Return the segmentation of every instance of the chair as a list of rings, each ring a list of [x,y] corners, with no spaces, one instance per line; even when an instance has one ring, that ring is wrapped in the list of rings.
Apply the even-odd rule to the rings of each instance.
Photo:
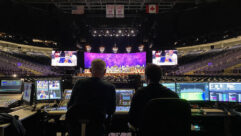
[[[102,116],[102,114],[100,115],[97,111],[91,110],[81,110],[84,109],[80,107],[76,107],[74,108],[70,108],[66,114],[66,121],[69,133],[70,136],[101,136],[105,134],[105,132],[107,132],[109,131],[104,129],[105,122],[108,122],[109,118],[112,118],[110,117],[106,118],[108,119],[103,120],[101,116]]]
[[[154,99],[150,100],[144,108],[141,121],[140,132],[142,136],[190,136],[191,126],[191,122],[190,124],[191,118],[191,109],[189,103],[185,100],[181,99],[169,98],[157,98],[159,99]]]

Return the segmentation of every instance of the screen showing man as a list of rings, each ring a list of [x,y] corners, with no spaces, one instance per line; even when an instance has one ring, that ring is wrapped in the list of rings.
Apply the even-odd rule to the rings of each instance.
[[[60,81],[58,80],[52,80],[54,81],[49,81],[49,98],[52,99],[61,99],[61,92]]]
[[[241,83],[209,83],[210,96],[210,100],[212,101],[229,102],[241,102]]]
[[[163,51],[152,51],[152,62],[153,64],[165,66],[165,65],[169,66],[167,65],[177,65],[178,61],[177,50],[165,50]]]
[[[77,52],[75,51],[52,51],[52,56],[51,65],[54,66],[77,66]]]
[[[24,83],[24,89],[23,96],[23,100],[29,103],[30,103],[31,99],[31,98],[32,84],[30,83]]]
[[[176,90],[180,97],[180,98],[185,99],[191,101],[204,101],[209,100],[209,94],[208,83],[176,83],[176,86],[177,90]]]
[[[48,83],[48,81],[46,80],[42,81],[37,81],[36,90],[36,94],[37,100],[48,100],[49,98]]]
[[[131,101],[134,93],[134,90],[132,89],[116,89],[116,102],[117,100],[116,112],[120,112],[120,111],[124,112],[128,112],[130,108]]]

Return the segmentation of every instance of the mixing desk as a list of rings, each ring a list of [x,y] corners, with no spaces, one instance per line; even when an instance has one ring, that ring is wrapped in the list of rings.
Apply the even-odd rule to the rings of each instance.
[[[18,101],[22,99],[21,98],[22,94],[0,94],[0,108],[7,108],[12,104],[13,104]]]

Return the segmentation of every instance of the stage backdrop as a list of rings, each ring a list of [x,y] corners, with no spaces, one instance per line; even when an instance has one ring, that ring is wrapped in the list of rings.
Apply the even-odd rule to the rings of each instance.
[[[138,66],[136,65],[145,66],[146,64],[146,52],[134,53],[115,53],[117,54],[111,53],[89,53],[85,52],[84,55],[85,68],[90,68],[91,66],[91,62],[95,59],[101,59],[106,62],[106,65],[110,67],[115,66],[121,67],[122,66]]]

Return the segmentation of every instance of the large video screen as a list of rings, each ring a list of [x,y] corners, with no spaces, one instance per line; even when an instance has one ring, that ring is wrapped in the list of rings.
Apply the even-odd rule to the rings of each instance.
[[[1,80],[0,93],[19,93],[21,92],[22,82],[21,80]]]
[[[241,83],[209,83],[210,96],[210,100],[212,101],[227,102],[241,102]]]
[[[75,51],[52,51],[52,56],[51,54],[52,59],[51,62],[51,66],[77,66],[77,52]]]
[[[100,59],[106,62],[107,69],[107,73],[119,73],[138,72],[144,72],[144,69],[146,65],[146,54],[145,52],[135,53],[87,53],[87,51],[84,55],[85,68],[90,68],[91,66],[91,62],[95,59]]]
[[[58,80],[38,80],[40,81],[36,81],[36,94],[37,100],[57,100],[62,98],[61,94],[61,90],[60,81]]]
[[[208,83],[176,83],[176,90],[178,95],[179,93],[179,97],[183,99],[184,99],[191,101],[208,101],[209,99],[209,88]]]
[[[178,61],[177,50],[165,50],[163,51],[152,51],[152,63],[157,65],[164,66],[177,65],[178,63]]]

